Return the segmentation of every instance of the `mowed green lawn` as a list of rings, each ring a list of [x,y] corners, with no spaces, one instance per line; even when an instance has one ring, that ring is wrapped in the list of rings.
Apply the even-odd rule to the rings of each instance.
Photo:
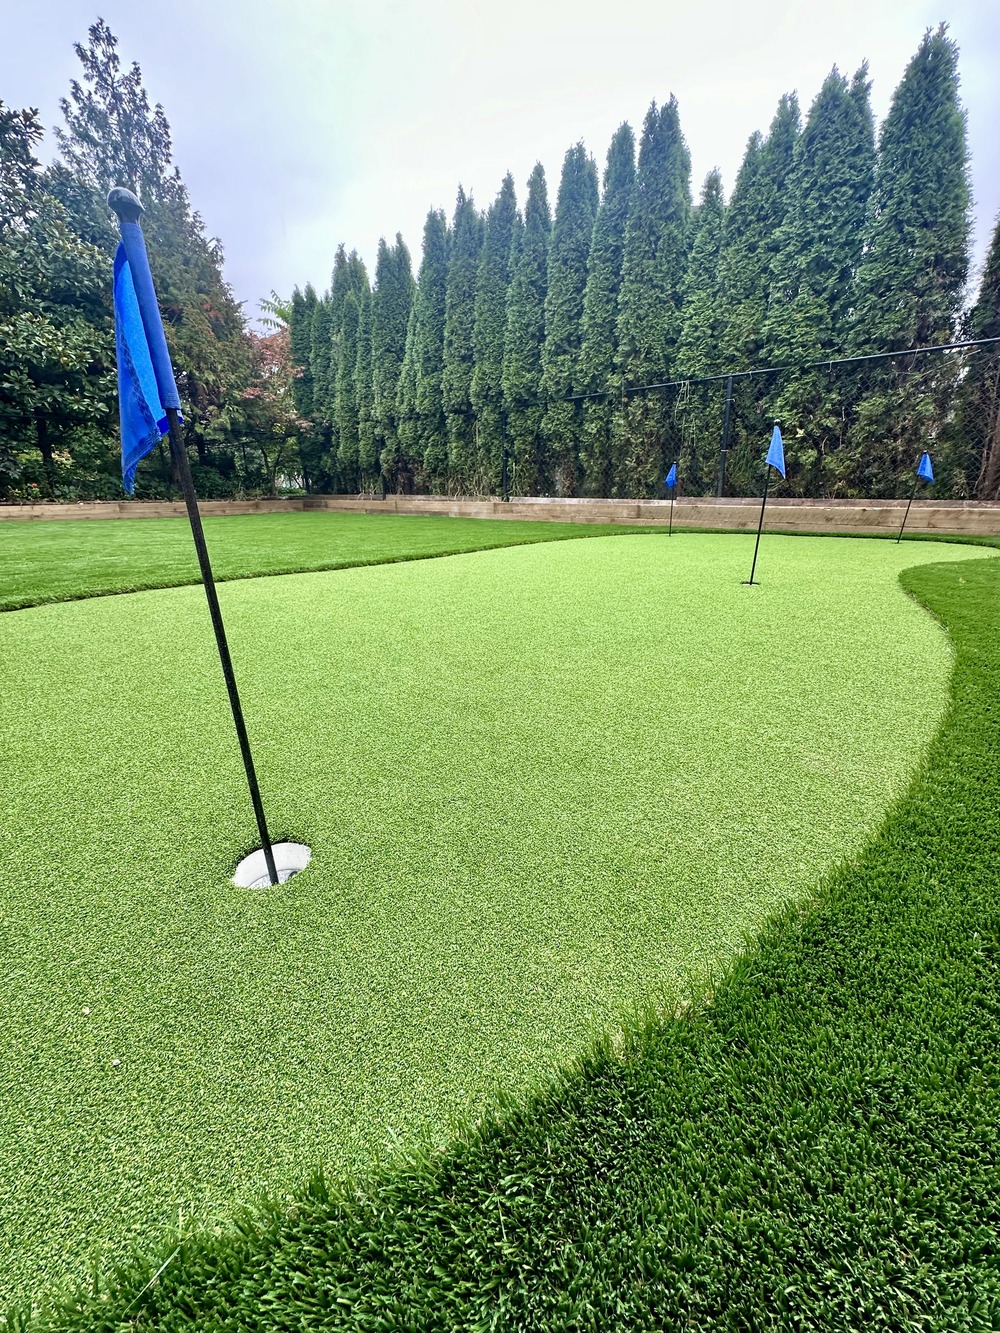
[[[962,547],[767,537],[756,589],[744,588],[753,538],[677,534],[545,544],[423,562],[232,583],[220,589],[273,834],[310,843],[315,863],[281,890],[236,890],[231,866],[256,841],[201,589],[185,588],[34,609],[0,617],[0,766],[7,795],[0,837],[0,923],[7,1002],[0,1014],[0,1232],[12,1239],[0,1263],[0,1297],[22,1296],[181,1221],[222,1219],[259,1190],[292,1187],[320,1160],[335,1174],[476,1116],[503,1094],[528,1090],[637,1008],[700,988],[780,902],[811,892],[825,868],[863,845],[909,780],[946,704],[950,657],[944,631],[899,589],[897,572],[911,564],[969,559]]]
[[[608,525],[323,512],[301,512],[209,517],[202,520],[217,580],[419,559],[437,555],[599,534],[627,534],[629,530]],[[198,582],[200,577],[188,521],[183,519],[0,521],[0,611],[47,602]]]

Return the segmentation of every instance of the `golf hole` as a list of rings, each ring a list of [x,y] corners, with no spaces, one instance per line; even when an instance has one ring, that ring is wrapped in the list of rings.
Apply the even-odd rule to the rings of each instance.
[[[311,850],[307,845],[291,842],[272,843],[272,849],[279,882],[284,883],[294,875],[305,868],[311,859]],[[232,882],[239,887],[256,888],[268,887],[270,882],[263,849],[257,849],[242,859],[236,867]]]

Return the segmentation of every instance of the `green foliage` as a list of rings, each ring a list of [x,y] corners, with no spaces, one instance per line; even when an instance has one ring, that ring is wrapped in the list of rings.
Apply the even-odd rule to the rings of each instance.
[[[677,351],[676,375],[692,378],[716,374],[724,368],[720,358],[720,344],[726,316],[720,270],[724,231],[724,206],[721,175],[714,169],[706,179],[694,226],[691,255],[684,285],[681,333]],[[721,435],[723,402],[717,384],[690,386],[679,407],[683,443],[678,462],[685,489],[692,493],[700,493],[711,485],[713,463]]]
[[[360,298],[357,337],[357,354],[354,376],[354,396],[357,414],[359,483],[362,490],[371,490],[378,484],[380,472],[374,421],[372,318],[373,297],[369,292],[362,292]]]
[[[578,483],[578,440],[583,408],[577,403],[562,401],[575,390],[583,331],[582,322],[588,260],[599,198],[597,166],[581,142],[568,149],[563,164],[548,256],[547,288],[545,303],[545,337],[542,349],[542,391],[546,404],[543,428],[548,445],[553,487],[557,494],[576,495]]]
[[[796,146],[792,169],[788,180],[789,204],[776,240],[767,328],[767,355],[771,364],[797,364],[816,359],[823,353],[842,353],[848,336],[854,300],[854,278],[861,256],[862,230],[872,183],[874,164],[874,124],[870,106],[867,66],[861,66],[850,83],[834,68],[817,95]]]
[[[282,327],[267,334],[250,333],[251,355],[249,382],[238,399],[224,405],[222,412],[228,436],[234,441],[240,490],[275,496],[286,478],[291,478],[292,489],[298,489],[302,484],[295,467],[305,464],[301,448],[296,449],[303,423],[296,413],[294,403],[294,376],[288,327]]]
[[[330,290],[331,330],[330,381],[332,387],[329,408],[332,425],[330,433],[330,467],[320,480],[331,488],[353,490],[358,489],[358,428],[356,392],[354,380],[357,362],[358,327],[360,303],[370,291],[367,270],[355,249],[348,253],[341,244],[336,255]],[[354,305],[348,310],[350,300]]]
[[[523,233],[516,233],[505,334],[502,382],[507,423],[508,444],[513,460],[513,489],[520,494],[537,495],[548,486],[542,423],[544,408],[540,405],[547,277],[551,219],[544,168],[537,162],[529,177]]]
[[[723,253],[720,262],[724,322],[721,350],[722,368],[736,372],[766,367],[765,340],[771,288],[771,273],[788,208],[789,182],[800,131],[800,111],[795,93],[781,97],[766,138],[755,132],[750,138],[725,217]],[[770,384],[764,379],[735,380],[730,432],[729,474],[733,493],[756,494],[759,483],[761,434],[774,410]],[[699,431],[699,470],[707,489],[710,470],[708,466],[709,440]],[[724,407],[724,399],[716,411],[719,418]],[[721,443],[721,424],[716,444]]]
[[[473,199],[459,186],[452,230],[447,281],[442,384],[442,400],[447,419],[449,443],[448,478],[450,488],[460,494],[472,494],[476,477],[476,426],[471,401],[471,387],[475,361],[474,344],[475,300],[478,269],[484,229],[483,219],[476,209]]]
[[[958,329],[969,263],[970,205],[965,119],[958,97],[958,53],[943,24],[936,32],[927,32],[896,90],[880,133],[877,167],[864,236],[864,256],[857,275],[857,308],[853,344],[861,353],[951,342]],[[878,376],[861,406],[855,438],[856,468],[873,495],[894,494],[897,477],[925,447],[935,451],[937,493],[968,497],[977,483],[978,460],[953,449],[947,432],[938,443],[935,424],[946,420],[958,386],[951,358],[935,358],[917,391],[911,376],[902,381],[892,366]]]
[[[337,456],[338,472],[341,484],[347,490],[357,490],[360,484],[359,461],[359,424],[356,376],[358,360],[359,326],[361,315],[361,305],[357,294],[350,292],[345,296],[336,382],[336,415],[338,450]]]
[[[639,148],[638,169],[626,231],[618,320],[619,362],[623,385],[666,381],[671,376],[680,335],[684,280],[688,259],[690,199],[690,156],[681,132],[676,99],[659,109],[653,102],[646,116]],[[626,400],[617,415],[615,452],[621,460],[622,493],[641,496],[657,494],[664,475],[667,406],[658,395],[645,395]]]
[[[788,184],[789,200],[785,220],[778,233],[766,334],[766,355],[772,365],[800,365],[842,354],[852,335],[856,270],[861,259],[863,226],[875,168],[874,130],[866,65],[862,65],[850,83],[834,68],[816,97],[797,145]],[[774,410],[786,428],[787,488],[796,494],[822,495],[842,484],[848,454],[838,458],[853,404],[828,391],[829,381],[819,372],[803,372],[787,379]]]
[[[328,425],[332,417],[334,388],[330,374],[335,374],[334,355],[334,312],[331,297],[327,295],[317,300],[312,319],[309,361],[312,378],[313,401],[312,406],[313,415],[319,420]]]
[[[269,297],[261,298],[259,302],[260,314],[259,321],[263,326],[271,330],[277,330],[283,328],[289,328],[292,317],[292,301],[281,296],[272,289]]]
[[[968,476],[975,476],[975,495],[982,500],[1000,500],[1000,357],[995,346],[976,354],[972,365],[962,382],[958,397],[956,433]],[[1000,217],[998,217],[985,263],[977,299],[967,321],[966,332],[970,339],[1000,338]]]
[[[349,291],[356,290],[352,275],[352,263],[358,259],[355,251],[348,260],[345,244],[341,243],[336,250],[329,295],[331,315],[331,324],[335,338],[342,326],[345,301]]]
[[[0,103],[0,490],[35,498],[78,493],[84,477],[103,474],[107,486],[121,470],[108,438],[112,429],[114,344],[108,302],[109,269],[104,253],[75,234],[63,205],[50,193],[33,154],[43,132],[33,111],[13,112]]]
[[[475,493],[499,494],[501,483],[504,426],[502,377],[508,294],[511,278],[511,257],[517,219],[516,195],[513,178],[508,174],[486,216],[484,238],[477,277],[473,335],[475,362],[470,389],[470,401],[477,418],[477,474],[474,485]]]
[[[0,701],[18,779],[0,835],[24,872],[8,893],[19,924],[4,942],[20,1001],[4,1010],[0,1062],[31,1050],[34,1076],[7,1101],[0,1140],[17,1247],[5,1268],[7,1287],[85,1269],[93,1235],[147,1247],[183,1206],[185,1222],[156,1256],[97,1273],[60,1312],[40,1311],[40,1329],[342,1326],[605,1328],[796,1326],[899,1328],[938,1308],[940,1328],[977,1328],[971,1314],[1000,1302],[994,1259],[997,969],[991,934],[1000,883],[997,794],[998,581],[994,561],[969,562],[956,547],[771,538],[765,603],[739,586],[751,537],[634,537],[227,587],[227,614],[249,717],[270,739],[260,766],[273,821],[313,843],[314,864],[283,893],[234,894],[227,869],[246,842],[246,799],[225,711],[201,706],[219,687],[209,634],[192,644],[197,589],[53,608],[0,620],[13,687]],[[228,1229],[219,1223],[224,1200],[284,1190],[319,1157],[363,1169],[352,1184],[315,1184]],[[899,589],[895,573],[915,560],[939,566],[907,575],[956,635],[956,688],[946,730],[922,766],[953,666],[943,635]],[[211,535],[244,528],[254,562],[272,557],[258,518],[217,520]],[[43,735],[59,679],[59,746],[15,745],[18,734]],[[389,1124],[407,1157],[371,1170]],[[211,766],[216,798],[190,801],[191,775]],[[778,724],[760,725],[761,689],[781,699]],[[619,697],[645,701],[640,718],[623,732]],[[795,903],[749,947],[742,940],[787,901]],[[650,616],[668,575],[673,615]],[[111,752],[116,782],[94,783],[95,767]],[[136,857],[161,838],[170,857]],[[55,1095],[72,1114],[43,1118]],[[99,801],[100,838],[85,835]]]
[[[419,451],[419,419],[416,408],[416,399],[418,378],[417,359],[417,307],[418,285],[410,312],[403,359],[397,390],[396,413],[400,465],[397,470],[400,478],[406,478],[412,483],[423,475],[423,461]]]
[[[379,244],[372,304],[372,414],[375,427],[375,446],[384,483],[391,490],[408,489],[412,478],[401,450],[398,434],[397,400],[414,292],[414,284],[410,254],[399,233],[391,249],[382,238]]]
[[[250,383],[253,351],[245,330],[242,313],[222,275],[222,253],[218,242],[207,238],[200,216],[193,211],[178,169],[172,163],[169,127],[162,106],[150,107],[138,64],[123,72],[115,37],[100,18],[88,31],[88,42],[74,47],[82,66],[82,81],[73,80],[69,97],[61,102],[66,127],[57,131],[62,165],[78,182],[74,197],[81,209],[79,233],[93,235],[95,213],[105,209],[104,200],[111,185],[124,184],[138,193],[145,207],[143,223],[154,281],[183,406],[185,442],[194,450],[196,481],[224,491],[234,468],[233,442],[226,434],[226,406],[238,398]],[[165,484],[169,476],[157,472],[155,456],[138,471],[137,495],[151,482]]]
[[[781,97],[766,140],[756,131],[750,138],[725,218],[724,247],[721,262],[721,279],[725,312],[721,359],[726,368],[738,371],[761,366],[771,284],[771,272],[788,206],[788,188],[800,127],[800,113],[795,93]]]
[[[312,368],[312,330],[318,299],[311,284],[307,284],[304,293],[296,287],[292,296],[289,328],[290,326],[291,352],[296,374],[295,385],[295,407],[302,417],[311,418],[314,408],[314,380]]]
[[[89,183],[102,200],[114,185],[126,186],[147,205],[184,192],[178,169],[173,164],[170,128],[161,104],[151,108],[137,61],[123,72],[116,38],[106,22],[99,18],[88,30],[88,43],[74,43],[74,50],[82,66],[82,82],[72,79],[70,97],[59,100],[66,127],[54,129],[64,164],[76,179]]]
[[[958,94],[958,51],[943,25],[935,32],[927,32],[896,90],[880,132],[877,164],[864,235],[864,258],[858,271],[855,345],[859,351],[896,350],[951,341],[956,333],[968,271],[971,203],[965,121]]]
[[[609,147],[603,181],[603,192],[595,223],[589,258],[582,317],[582,340],[575,385],[581,393],[599,393],[615,387],[618,349],[617,330],[618,304],[627,220],[635,179],[635,143],[632,128],[626,122],[617,129]],[[614,398],[597,398],[584,404],[584,421],[580,453],[583,494],[595,497],[617,494],[619,463],[612,453],[612,424],[615,407]]]
[[[416,384],[414,395],[413,457],[417,467],[422,461],[425,479],[433,492],[444,490],[448,458],[448,436],[444,410],[442,381],[443,377],[449,252],[449,238],[446,218],[442,210],[430,210],[424,225],[422,259],[414,305],[413,353]]]

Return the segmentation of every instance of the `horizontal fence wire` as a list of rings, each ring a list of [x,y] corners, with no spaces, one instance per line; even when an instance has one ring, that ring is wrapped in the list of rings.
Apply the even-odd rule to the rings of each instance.
[[[772,478],[772,495],[804,498],[900,498],[910,493],[914,470],[922,452],[932,453],[935,476],[933,498],[1000,500],[1000,337],[852,356],[832,356],[811,363],[750,368],[640,384],[618,382],[597,391],[499,402],[484,410],[463,409],[439,412],[444,463],[433,476],[418,453],[407,459],[404,449],[386,466],[359,480],[361,494],[437,492],[454,496],[591,496],[595,498],[655,498],[665,495],[664,479],[672,463],[678,466],[678,495],[759,496],[763,488],[765,454],[774,421],[780,424],[785,442],[786,478]],[[412,411],[395,419],[400,438],[425,415]]]

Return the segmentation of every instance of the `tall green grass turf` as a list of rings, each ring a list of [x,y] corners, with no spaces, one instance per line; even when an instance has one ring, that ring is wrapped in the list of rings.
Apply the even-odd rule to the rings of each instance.
[[[348,1185],[315,1179],[294,1199],[245,1214],[232,1229],[177,1238],[39,1316],[38,1328],[92,1330],[139,1328],[574,1329],[731,1328],[987,1330],[1000,1321],[1000,1200],[996,1140],[1000,1108],[1000,832],[997,815],[1000,786],[1000,578],[994,561],[906,570],[903,584],[948,626],[956,651],[951,708],[920,773],[873,843],[826,882],[816,902],[784,911],[714,990],[677,1017],[652,1017],[575,1065],[549,1090],[503,1109],[438,1153],[425,1153]]]
[[[323,512],[206,517],[203,522],[215,579],[222,581],[285,573],[389,563],[492,548],[597,535],[628,534],[630,529],[608,525]],[[187,518],[93,520],[7,520],[0,522],[0,612],[55,601],[197,583],[200,577]]]

